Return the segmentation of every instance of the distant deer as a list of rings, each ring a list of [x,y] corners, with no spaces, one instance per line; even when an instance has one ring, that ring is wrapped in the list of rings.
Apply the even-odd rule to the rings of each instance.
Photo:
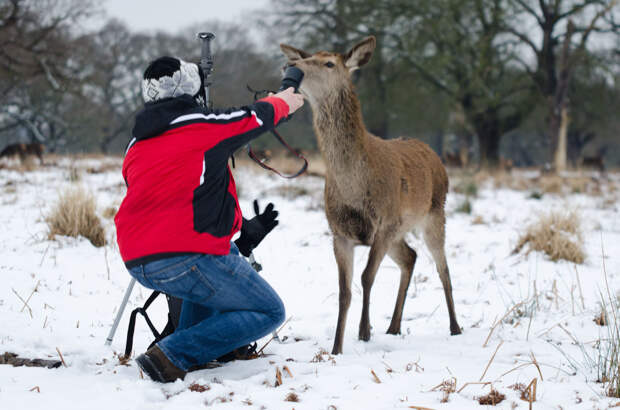
[[[584,169],[595,169],[601,172],[605,171],[604,157],[608,148],[607,146],[600,147],[595,155],[586,156],[582,156],[578,162],[579,166]]]
[[[426,243],[433,256],[443,286],[449,314],[451,335],[461,334],[456,318],[449,272],[444,252],[445,228],[444,204],[448,190],[447,173],[438,156],[425,144],[416,140],[383,140],[369,133],[364,126],[359,102],[349,74],[368,62],[376,45],[375,37],[368,37],[352,48],[346,55],[330,52],[320,52],[313,54],[282,44],[281,49],[288,58],[288,65],[300,68],[305,74],[299,90],[310,103],[313,111],[313,122],[320,150],[326,162],[325,195],[325,207],[327,219],[334,238],[334,251],[339,273],[339,310],[337,328],[332,353],[342,353],[343,339],[348,309],[350,305],[354,246],[359,245],[370,246],[369,258],[362,275],[363,295],[363,306],[358,338],[367,342],[370,338],[369,306],[371,289],[380,263],[387,253],[400,267],[401,277],[395,308],[387,334],[399,334],[406,294],[412,276],[417,254],[404,240],[406,234],[416,228],[421,228]]]
[[[40,143],[32,143],[28,144],[22,143],[8,144],[0,153],[0,158],[5,157],[10,157],[19,156],[20,162],[23,163],[29,155],[37,156],[41,165],[43,164],[43,158],[44,146]]]
[[[460,168],[464,165],[461,159],[461,155],[458,153],[445,152],[443,156],[444,158],[444,163],[445,163],[447,167],[456,168]]]

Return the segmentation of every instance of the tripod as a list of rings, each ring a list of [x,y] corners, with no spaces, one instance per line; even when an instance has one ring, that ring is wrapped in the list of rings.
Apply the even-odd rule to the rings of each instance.
[[[105,345],[109,346],[112,342],[121,319],[133,289],[136,282],[136,279],[132,277],[128,286],[126,290],[120,306],[112,326],[108,335],[105,341]],[[255,260],[253,252],[251,253],[248,259],[248,261],[254,269],[258,272],[262,271],[262,266]],[[276,329],[272,333],[273,339],[279,342],[281,341],[278,335]]]

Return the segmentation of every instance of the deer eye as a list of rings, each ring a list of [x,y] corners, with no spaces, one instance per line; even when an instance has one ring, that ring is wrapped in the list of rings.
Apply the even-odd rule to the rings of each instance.
[[[325,63],[325,65],[326,67],[331,68],[335,66],[335,64],[333,62],[329,61]]]

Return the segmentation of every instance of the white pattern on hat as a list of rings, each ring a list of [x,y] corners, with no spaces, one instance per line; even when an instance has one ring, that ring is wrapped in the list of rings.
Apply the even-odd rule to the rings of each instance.
[[[163,76],[157,79],[144,79],[142,82],[142,92],[144,101],[148,103],[157,100],[172,97],[177,97],[184,94],[188,94],[193,96],[199,92],[201,83],[197,65],[193,63],[188,63],[179,59],[180,63],[180,70],[175,71],[171,76]]]

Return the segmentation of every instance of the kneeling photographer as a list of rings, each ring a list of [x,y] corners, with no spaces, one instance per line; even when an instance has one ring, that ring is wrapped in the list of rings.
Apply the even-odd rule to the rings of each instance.
[[[239,109],[211,110],[205,108],[204,74],[199,66],[173,57],[160,57],[145,69],[142,87],[145,108],[137,114],[133,134],[123,164],[122,174],[127,185],[127,193],[115,218],[119,249],[130,274],[145,287],[155,289],[183,300],[180,321],[176,330],[136,358],[138,365],[153,381],[168,382],[184,377],[187,372],[270,333],[284,320],[284,307],[278,295],[241,255],[247,256],[277,224],[277,213],[270,203],[262,214],[255,201],[255,216],[248,220],[242,218],[233,177],[227,162],[233,152],[266,131],[271,130],[303,105],[303,97],[290,88]],[[231,239],[239,230],[242,234],[234,244]]]

